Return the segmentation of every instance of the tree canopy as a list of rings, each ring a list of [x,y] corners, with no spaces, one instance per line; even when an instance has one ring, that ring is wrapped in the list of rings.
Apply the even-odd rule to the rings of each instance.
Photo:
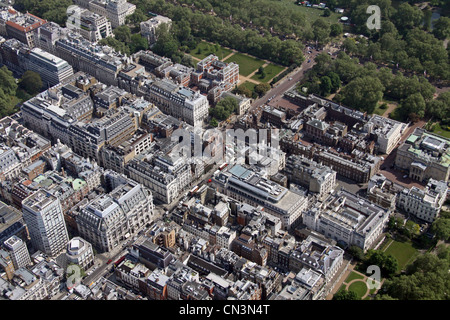
[[[14,95],[18,86],[12,72],[5,66],[0,67],[0,87],[6,95]]]
[[[21,11],[27,11],[37,16],[47,20],[52,21],[64,27],[67,20],[67,8],[74,3],[70,0],[15,0],[15,6]]]
[[[427,253],[418,257],[406,270],[406,274],[386,280],[381,289],[380,295],[403,300],[448,300],[448,288],[450,288],[450,278],[448,272],[450,266],[449,256],[450,248],[447,248],[440,251],[438,255]]]
[[[355,292],[351,291],[344,290],[340,290],[333,296],[333,300],[358,300],[357,294]]]
[[[229,116],[233,113],[234,113],[238,111],[238,100],[232,97],[225,97],[227,98],[222,99],[217,103],[215,107],[209,109],[209,113],[212,117],[221,121],[228,119]]]
[[[445,216],[440,216],[432,223],[431,228],[431,232],[433,232],[436,236],[439,239],[447,241],[450,237],[450,218]]]
[[[27,92],[28,94],[33,95],[40,92],[43,86],[43,83],[39,74],[33,71],[27,70],[23,75],[20,80],[19,85],[19,87]]]
[[[380,80],[377,78],[367,76],[354,79],[348,85],[342,89],[341,94],[342,95],[344,104],[355,109],[365,111],[369,113],[373,113],[377,104],[383,97],[383,92],[385,89]]]

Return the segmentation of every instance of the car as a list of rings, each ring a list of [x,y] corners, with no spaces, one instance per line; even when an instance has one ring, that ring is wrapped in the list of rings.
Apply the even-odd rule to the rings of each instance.
[[[109,259],[106,264],[110,264],[112,261],[112,259]]]
[[[408,175],[404,175],[403,177],[404,179],[408,177]]]

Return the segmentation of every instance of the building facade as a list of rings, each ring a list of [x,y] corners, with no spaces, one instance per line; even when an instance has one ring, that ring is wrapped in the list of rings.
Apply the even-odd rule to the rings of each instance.
[[[349,246],[354,245],[366,250],[375,245],[378,238],[384,230],[390,214],[389,210],[383,208],[373,204],[367,200],[354,195],[344,190],[340,190],[331,195],[322,203],[318,203],[304,213],[303,218],[303,223],[310,229],[320,233],[326,237],[343,243]]]
[[[430,179],[424,190],[414,186],[409,189],[405,188],[398,194],[397,207],[416,217],[429,223],[432,223],[438,216],[444,203],[447,199],[448,187],[446,181],[439,181],[432,179]]]
[[[31,263],[30,256],[26,244],[23,240],[16,236],[12,236],[4,242],[4,246],[10,254],[14,267],[16,270],[22,267],[25,267]]]
[[[81,236],[103,252],[108,252],[112,250],[124,240],[136,233],[144,226],[151,221],[153,214],[153,200],[151,192],[136,182],[130,180],[116,187],[111,193],[100,195],[90,202],[86,207],[82,209],[76,219],[78,230]]]
[[[40,250],[50,256],[56,256],[66,248],[66,245],[69,240],[62,209],[59,199],[45,191],[39,190],[23,200],[22,205],[23,216],[26,223],[27,223],[32,245],[35,250]]]
[[[81,237],[74,237],[68,242],[66,252],[67,262],[72,263],[79,266],[85,270],[87,270],[94,265],[94,255],[92,245]]]

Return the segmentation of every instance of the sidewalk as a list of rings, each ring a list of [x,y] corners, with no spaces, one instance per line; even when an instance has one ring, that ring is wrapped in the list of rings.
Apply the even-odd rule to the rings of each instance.
[[[332,288],[331,292],[327,295],[326,300],[332,300],[332,299],[334,295],[340,288],[349,275],[353,270],[356,265],[356,262],[352,261],[354,262],[349,262],[349,264],[347,265],[345,270],[341,271],[341,272],[338,277],[340,277],[336,280],[332,279],[331,281],[334,285]]]

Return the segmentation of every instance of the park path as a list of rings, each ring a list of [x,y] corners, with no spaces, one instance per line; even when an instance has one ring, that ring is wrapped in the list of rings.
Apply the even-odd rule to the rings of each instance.
[[[392,103],[388,103],[387,105],[388,107],[385,111],[382,116],[385,117],[389,117],[389,114],[396,109],[397,105],[397,104]]]
[[[221,60],[221,61],[225,61],[226,60],[236,53],[237,51],[232,50],[232,52],[228,55],[222,59]]]
[[[351,281],[347,282],[344,280],[341,285],[339,286],[335,286],[337,287],[334,293],[333,294],[337,292],[343,284],[345,285],[345,289],[348,290],[351,285],[356,282],[363,282],[367,284],[368,276],[358,271],[353,268],[351,268],[351,270],[346,274],[344,279],[345,279],[352,273],[353,272],[363,277],[362,279],[352,279]],[[368,286],[366,293],[361,297],[361,301],[368,297],[371,293],[369,292],[371,291]],[[380,289],[383,283],[385,279],[382,279],[380,286]],[[373,294],[377,294],[378,289],[376,289]]]
[[[257,69],[247,76],[243,76],[242,74],[239,74],[239,80],[238,85],[240,85],[247,81],[255,84],[259,84],[262,82],[257,80],[251,79],[251,77],[255,75],[258,70],[259,69]],[[224,48],[231,50],[231,53],[219,60],[224,61],[225,61],[235,54],[240,52],[234,49],[227,47],[224,46]],[[266,60],[263,60],[264,62],[265,63],[261,66],[264,67],[268,66],[271,62]],[[286,71],[286,67],[285,66],[283,70],[282,70],[272,78],[272,79],[281,74],[285,69]],[[198,62],[202,60],[192,55],[191,56],[194,60]],[[253,56],[246,53],[245,53],[240,53],[248,56],[256,59],[260,59]],[[206,41],[205,42],[212,44],[214,44],[213,43]]]
[[[243,76],[242,74],[239,74],[239,84],[241,84],[247,81],[257,84],[260,84],[261,82],[250,78],[259,71],[258,70],[257,68],[256,70],[252,72],[252,73],[247,76]],[[266,67],[268,64],[267,62],[263,64],[262,67]]]
[[[327,295],[326,300],[332,300],[332,299],[334,295],[340,288],[349,275],[353,270],[356,265],[356,262],[351,262],[348,266],[345,272],[339,279],[338,283],[335,284],[332,291]]]

